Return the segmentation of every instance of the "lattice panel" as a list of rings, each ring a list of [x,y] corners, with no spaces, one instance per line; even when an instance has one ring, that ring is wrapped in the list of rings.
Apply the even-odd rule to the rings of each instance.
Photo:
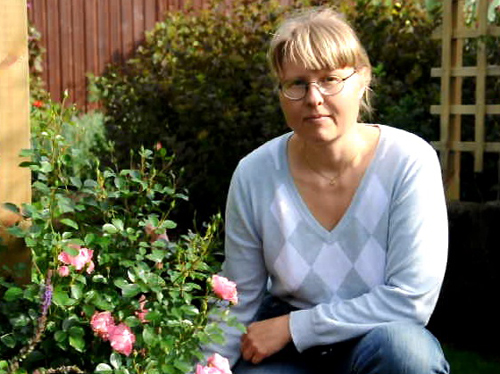
[[[441,104],[432,106],[431,113],[440,116],[440,141],[433,143],[434,147],[440,151],[441,162],[443,170],[448,199],[457,200],[460,196],[460,152],[471,152],[474,157],[474,172],[483,172],[484,152],[491,152],[500,153],[500,142],[485,142],[485,121],[486,115],[500,115],[500,94],[496,95],[494,104],[486,104],[486,85],[487,77],[500,77],[500,66],[494,65],[488,65],[485,36],[500,36],[500,28],[488,24],[487,14],[488,10],[488,0],[477,0],[477,18],[474,26],[467,26],[464,21],[464,1],[446,0],[443,5],[443,21],[441,29],[436,33],[436,38],[442,39],[442,66],[431,70],[432,76],[441,78]],[[476,66],[464,66],[464,60],[463,48],[466,39],[474,39],[477,44]],[[474,116],[474,139],[470,141],[462,141],[462,120],[465,115]],[[463,79],[473,77],[475,84],[475,91],[474,104],[464,104],[467,98],[462,97]]]

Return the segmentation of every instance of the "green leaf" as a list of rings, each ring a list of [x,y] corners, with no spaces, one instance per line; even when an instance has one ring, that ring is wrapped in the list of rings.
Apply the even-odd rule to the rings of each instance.
[[[137,281],[137,277],[133,270],[131,269],[130,268],[127,272],[128,277],[131,282],[135,282]]]
[[[56,342],[61,343],[67,340],[67,333],[65,331],[59,330],[57,331],[56,331],[54,335],[54,340],[55,338]]]
[[[146,326],[143,331],[142,335],[144,342],[148,345],[152,345],[155,340],[155,334],[153,328]]]
[[[74,304],[74,300],[70,299],[67,292],[61,287],[56,287],[56,288],[53,293],[53,300],[54,304],[61,307],[68,306]]]
[[[39,181],[35,182],[34,182],[32,186],[33,188],[38,190],[39,191],[43,194],[50,194],[50,188],[45,184]]]
[[[11,324],[15,327],[19,327],[19,328],[28,326],[30,322],[30,320],[28,316],[24,314],[22,314],[17,317],[18,318],[13,318],[10,320]]]
[[[72,326],[69,330],[69,341],[70,345],[78,351],[83,353],[85,346],[84,334],[84,330],[82,327],[78,326]]]
[[[114,172],[110,170],[105,170],[103,174],[103,177],[107,179],[107,178],[114,177],[116,176],[115,172]]]
[[[124,231],[124,224],[122,220],[118,219],[114,218],[116,219],[112,219],[112,223],[115,227],[116,229],[120,231]]]
[[[134,316],[130,316],[126,318],[125,321],[124,321],[127,326],[131,327],[135,327],[141,325],[141,321],[136,317]]]
[[[141,289],[139,285],[135,284],[129,284],[122,288],[122,295],[127,298],[131,298],[135,296],[141,292]]]
[[[85,244],[85,245],[90,246],[95,241],[96,237],[96,235],[92,233],[86,235],[84,240]]]
[[[80,178],[78,177],[70,177],[70,180],[73,186],[75,186],[77,189],[81,189],[82,185],[82,182]]]
[[[114,184],[116,188],[120,190],[121,189],[126,186],[126,183],[123,178],[119,177],[115,177],[117,178],[114,178]]]
[[[163,278],[154,273],[150,273],[146,275],[146,284],[152,288],[163,287],[165,287],[166,284]]]
[[[98,188],[99,186],[97,182],[91,179],[86,179],[84,183],[84,187],[89,189],[94,190]]]
[[[113,281],[113,283],[114,285],[119,288],[122,289],[128,285],[130,284],[124,279],[122,278],[118,278]]]
[[[106,300],[99,294],[97,292],[92,299],[92,302],[97,308],[102,310],[109,311],[113,310],[114,306],[113,304]]]
[[[75,211],[74,206],[74,202],[69,198],[61,194],[57,194],[56,197],[57,201],[57,205],[60,210],[61,215],[62,214],[68,213],[72,213]]]
[[[67,331],[72,327],[76,325],[78,325],[79,321],[77,316],[75,315],[70,315],[70,316],[64,319],[62,325],[62,327],[63,331]]]
[[[174,360],[173,365],[182,372],[185,373],[187,373],[192,370],[192,363],[188,363],[183,361],[178,360]]]
[[[95,283],[102,283],[107,284],[107,278],[102,275],[98,274],[92,277],[92,281]]]
[[[17,214],[21,213],[20,212],[19,208],[15,204],[11,203],[4,203],[3,206],[4,208]]]
[[[156,311],[151,311],[147,313],[146,316],[147,321],[152,322],[158,322],[162,320],[163,318],[162,314],[160,312]]]
[[[22,228],[16,225],[17,226],[12,226],[7,229],[7,232],[16,237],[20,238],[24,237],[26,233],[25,232]]]
[[[107,364],[103,363],[99,363],[101,364],[98,364],[95,370],[95,374],[112,374],[113,372],[113,371],[112,367]]]
[[[40,171],[45,174],[51,172],[53,169],[52,165],[47,161],[41,161],[40,165],[41,167]]]
[[[10,335],[12,334],[7,334],[0,337],[0,341],[5,345],[10,348],[14,348],[16,344],[16,343],[15,339]]]
[[[74,299],[81,299],[83,295],[83,285],[79,283],[78,283],[71,285],[70,290],[71,288],[71,294]]]
[[[102,228],[105,233],[111,234],[115,234],[119,231],[118,230],[113,224],[106,223],[108,224],[104,224]]]
[[[20,298],[23,296],[23,291],[21,288],[15,287],[11,287],[5,292],[4,296],[4,300],[8,301],[6,302],[11,302]]]
[[[112,366],[116,369],[118,369],[121,367],[122,363],[121,356],[117,353],[113,352],[110,356],[110,362]]]
[[[78,224],[74,221],[70,219],[66,218],[60,220],[61,223],[73,228],[76,230],[80,229],[79,228]]]
[[[151,254],[147,255],[146,258],[152,261],[157,262],[162,262],[165,257],[166,252],[164,251],[166,250],[153,249]]]
[[[173,229],[177,227],[177,225],[174,221],[168,220],[166,220],[164,224],[165,225],[161,225],[167,229]]]
[[[95,310],[95,308],[91,305],[84,305],[82,308],[83,312],[88,316],[92,316],[94,314]]]
[[[32,149],[22,149],[19,154],[20,157],[31,157],[35,155],[35,151]]]

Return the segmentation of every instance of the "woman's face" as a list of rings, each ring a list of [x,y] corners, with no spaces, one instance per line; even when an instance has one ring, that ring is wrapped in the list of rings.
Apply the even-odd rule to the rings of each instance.
[[[366,79],[366,69],[359,69],[356,73],[352,67],[333,70],[309,70],[300,65],[292,63],[285,63],[283,67],[283,73],[280,80],[282,84],[286,82],[314,82],[326,81],[334,77],[342,79],[350,77],[344,81],[342,90],[334,95],[328,96],[320,93],[318,86],[309,84],[304,99],[294,101],[289,99],[280,91],[280,103],[288,125],[298,137],[305,141],[318,143],[335,141],[356,127],[361,98],[364,92]]]

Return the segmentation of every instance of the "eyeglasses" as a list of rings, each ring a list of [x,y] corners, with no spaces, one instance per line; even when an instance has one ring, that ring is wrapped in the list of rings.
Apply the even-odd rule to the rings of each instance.
[[[337,94],[344,88],[344,82],[355,74],[357,70],[354,70],[349,76],[342,78],[332,75],[333,76],[328,76],[317,81],[306,82],[300,79],[296,79],[284,82],[279,84],[279,88],[283,95],[290,100],[297,101],[303,99],[306,95],[311,85],[315,85],[323,96],[332,96]]]

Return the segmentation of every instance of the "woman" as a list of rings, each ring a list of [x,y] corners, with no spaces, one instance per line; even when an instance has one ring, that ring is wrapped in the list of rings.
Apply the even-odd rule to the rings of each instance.
[[[301,13],[285,21],[272,39],[269,54],[271,67],[279,83],[280,102],[287,123],[292,131],[263,145],[241,160],[233,176],[228,197],[226,216],[226,257],[222,273],[237,284],[240,303],[231,310],[249,328],[243,335],[235,329],[225,327],[227,343],[224,347],[210,347],[229,358],[235,374],[258,373],[340,373],[448,373],[449,369],[437,340],[424,328],[435,306],[443,279],[447,256],[447,217],[439,164],[434,150],[418,136],[386,126],[357,123],[360,108],[366,109],[371,72],[369,60],[355,33],[340,15],[325,7]]]

